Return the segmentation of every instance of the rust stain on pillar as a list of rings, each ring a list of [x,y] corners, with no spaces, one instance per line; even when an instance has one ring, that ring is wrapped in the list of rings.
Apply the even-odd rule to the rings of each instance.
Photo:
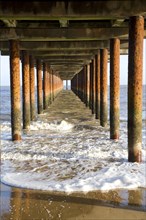
[[[19,42],[15,40],[10,40],[10,74],[11,92],[11,117],[12,135],[12,140],[15,141],[21,140],[21,111],[20,86],[20,61],[19,46]]]
[[[30,83],[29,66],[29,55],[27,51],[22,51],[22,88],[23,104],[23,129],[28,129],[30,125]]]
[[[142,80],[143,58],[143,49],[144,27],[144,19],[141,15],[136,17],[131,17],[130,19],[129,30],[129,53],[128,74],[128,161],[131,162],[141,162],[142,160],[142,106]]]
[[[40,60],[37,60],[37,100],[38,114],[41,114],[43,110],[43,103],[42,88],[42,65]]]
[[[103,127],[107,125],[107,119],[108,109],[107,105],[108,107],[107,98],[107,70],[108,54],[108,50],[105,48],[100,50],[101,53],[100,57],[101,55],[100,64],[100,89],[101,87],[100,96],[100,123],[102,127],[103,125]]]
[[[36,114],[35,109],[35,79],[34,64],[34,60],[33,56],[31,56],[29,57],[30,69],[30,110],[31,120],[34,120],[35,118],[35,112]]]
[[[95,84],[96,90],[96,119],[100,119],[100,52],[99,50],[96,56],[95,55],[96,63],[96,77],[95,81],[96,85]]]
[[[43,63],[43,105],[44,109],[47,109],[48,105],[47,90],[47,77],[48,79],[47,74],[48,74],[47,69],[47,64],[45,63]]]
[[[120,104],[120,76],[119,72],[120,54],[120,40],[115,38],[110,40],[110,138],[113,139],[119,139],[119,122]]]

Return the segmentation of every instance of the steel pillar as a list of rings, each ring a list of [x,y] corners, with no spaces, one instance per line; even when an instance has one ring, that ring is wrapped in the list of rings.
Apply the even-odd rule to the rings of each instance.
[[[48,76],[47,68],[47,64],[45,63],[43,63],[43,108],[46,109],[47,109],[48,105],[47,89],[47,85],[48,87],[47,82],[47,78],[48,80],[47,74]]]
[[[95,115],[96,119],[100,119],[100,52],[99,50],[96,56],[95,55],[96,63],[96,76],[95,80],[96,86],[95,84],[96,90],[96,117]]]
[[[141,162],[142,160],[142,82],[143,60],[143,49],[144,27],[144,18],[141,16],[135,16],[137,17],[132,17],[130,18],[129,29],[129,52],[128,73],[128,161],[131,162]]]
[[[23,129],[28,129],[30,125],[30,81],[29,64],[29,55],[27,51],[22,51],[22,88],[23,104]]]
[[[40,60],[37,60],[37,102],[38,114],[41,114],[43,110],[43,103],[42,88],[42,65]]]
[[[21,140],[21,107],[20,88],[20,61],[19,46],[19,42],[16,40],[10,40],[10,45],[9,50],[10,48],[10,77],[11,95],[11,118],[12,136],[12,140],[15,141]]]
[[[88,64],[87,67],[87,99],[86,106],[89,107],[90,93],[90,64]]]
[[[107,119],[108,109],[107,105],[108,107],[107,90],[107,70],[108,54],[108,50],[105,48],[100,50],[101,53],[100,57],[101,55],[100,64],[100,74],[101,72],[100,79],[100,86],[101,90],[100,95],[100,125],[104,127],[105,126],[107,125]]]
[[[93,92],[92,97],[92,114],[95,114],[96,110],[96,104],[95,106],[96,98],[96,92],[95,88],[96,90],[95,86],[96,82],[95,84],[96,77],[95,79],[96,75],[95,77],[96,72],[96,68],[95,57],[92,61],[92,75],[93,73],[92,82],[92,94]]]
[[[119,72],[120,54],[120,40],[115,38],[110,40],[110,138],[113,139],[119,139],[119,126],[120,108],[120,76]]]
[[[30,69],[30,110],[31,120],[34,120],[35,118],[36,111],[35,110],[35,79],[34,64],[34,60],[33,56],[31,56],[29,57]]]
[[[93,94],[93,66],[91,61],[90,66],[90,90],[89,103],[89,107],[92,111],[92,104],[93,96],[92,98]]]

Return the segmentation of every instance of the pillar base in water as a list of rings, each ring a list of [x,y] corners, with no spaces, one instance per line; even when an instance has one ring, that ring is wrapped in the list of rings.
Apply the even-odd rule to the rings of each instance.
[[[129,151],[128,160],[128,162],[138,162],[138,163],[142,162],[142,151],[140,150],[135,151],[137,152]]]
[[[21,135],[17,134],[13,135],[13,136],[12,140],[15,141],[21,141],[22,139],[21,140]]]
[[[119,134],[113,134],[115,135],[110,135],[110,139],[119,139]]]

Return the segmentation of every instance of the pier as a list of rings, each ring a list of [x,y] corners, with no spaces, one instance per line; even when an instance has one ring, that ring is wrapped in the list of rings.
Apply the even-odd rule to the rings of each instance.
[[[10,55],[11,113],[12,141],[20,141],[22,135],[23,129],[28,130],[31,122],[35,119],[37,114],[43,114],[54,101],[58,95],[63,89],[63,81],[66,80],[66,89],[68,89],[68,80],[71,80],[71,89],[90,110],[93,115],[102,127],[106,129],[108,122],[108,108],[110,108],[110,139],[120,139],[120,134],[119,130],[120,122],[119,114],[120,108],[119,102],[120,92],[120,55],[124,54],[128,54],[128,123],[128,162],[142,162],[142,83],[143,61],[143,39],[146,38],[146,4],[145,0],[139,0],[119,1],[115,1],[87,1],[83,2],[63,1],[50,1],[46,2],[36,1],[37,2],[0,1],[0,50],[2,55]],[[110,62],[110,106],[108,106],[107,66]],[[37,80],[37,109],[35,106],[35,77]],[[22,74],[22,100],[20,93],[20,74]],[[21,119],[21,104],[22,102],[23,114]],[[22,61],[22,73],[20,73],[20,64]]]

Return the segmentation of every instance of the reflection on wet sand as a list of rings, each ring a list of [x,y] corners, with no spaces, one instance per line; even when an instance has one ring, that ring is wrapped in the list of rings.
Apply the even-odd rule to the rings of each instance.
[[[1,219],[4,220],[13,219],[11,220],[48,219],[68,219],[72,220],[87,219],[117,219],[146,219],[146,209],[145,205],[146,197],[146,191],[142,190],[133,190],[129,191],[125,190],[103,192],[99,191],[87,193],[88,194],[75,193],[68,195],[64,193],[57,193],[42,191],[32,190],[28,190],[10,187],[2,184],[1,187],[1,203]]]

